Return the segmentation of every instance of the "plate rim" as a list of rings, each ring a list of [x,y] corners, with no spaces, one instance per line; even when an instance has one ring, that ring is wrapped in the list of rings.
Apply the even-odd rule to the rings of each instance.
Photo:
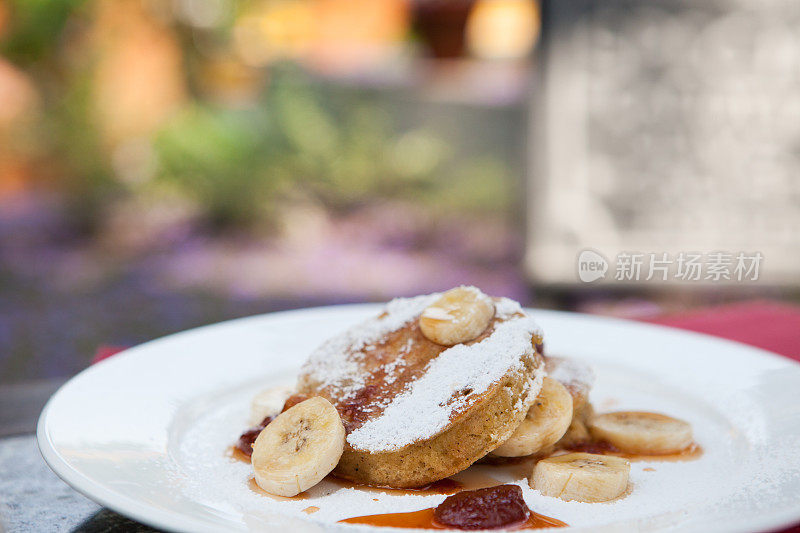
[[[189,531],[220,531],[211,522],[177,511],[155,508],[117,491],[108,488],[75,468],[64,459],[50,438],[48,431],[48,418],[52,405],[59,401],[59,396],[80,377],[97,371],[106,365],[123,358],[136,357],[140,351],[146,350],[149,345],[181,336],[188,336],[207,329],[259,320],[265,317],[280,317],[319,311],[378,309],[383,303],[351,303],[302,308],[252,315],[199,326],[159,337],[131,347],[113,356],[89,366],[73,376],[59,387],[47,401],[38,419],[35,434],[38,448],[46,464],[62,480],[79,493],[102,506],[137,521],[163,530],[176,532]],[[800,361],[748,344],[708,334],[665,325],[642,322],[622,318],[565,311],[525,307],[535,318],[537,313],[581,319],[674,334],[712,341],[747,349],[753,356],[800,369]],[[738,532],[770,531],[800,523],[800,506],[756,517],[740,518],[734,523],[718,524],[717,531]]]

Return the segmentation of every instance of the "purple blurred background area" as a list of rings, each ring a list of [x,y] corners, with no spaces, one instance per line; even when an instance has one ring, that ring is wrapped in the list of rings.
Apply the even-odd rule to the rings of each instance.
[[[471,282],[491,292],[524,300],[528,291],[517,264],[520,242],[501,226],[466,219],[434,224],[423,215],[413,216],[398,206],[374,206],[336,220],[310,220],[315,215],[307,212],[292,231],[308,233],[287,237],[255,236],[248,232],[209,233],[201,224],[184,221],[165,225],[147,237],[143,228],[130,238],[150,242],[124,243],[76,235],[56,212],[31,200],[24,208],[19,204],[4,212],[0,224],[0,366],[4,380],[70,376],[86,366],[101,345],[128,346],[188,328],[252,314],[317,305],[384,300],[395,295],[411,295]]]

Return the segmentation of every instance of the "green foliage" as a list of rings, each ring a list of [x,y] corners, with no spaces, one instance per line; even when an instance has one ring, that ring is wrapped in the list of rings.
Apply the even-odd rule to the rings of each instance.
[[[176,116],[156,137],[156,147],[159,158],[161,179],[171,181],[205,207],[210,221],[222,226],[252,221],[258,214],[261,206],[280,185],[280,175],[269,172],[269,162],[273,157],[274,146],[269,142],[273,137],[269,118],[259,109],[243,111],[222,109],[193,103]]]
[[[497,158],[486,156],[472,158],[458,162],[439,185],[437,197],[439,206],[450,211],[479,213],[484,214],[501,212],[508,209],[512,192],[510,187],[511,181],[508,168]]]
[[[510,200],[508,168],[500,160],[480,154],[459,154],[457,149],[427,127],[398,131],[388,113],[358,91],[318,87],[297,68],[280,64],[267,71],[269,82],[259,99],[242,108],[227,108],[196,97],[152,135],[156,158],[156,177],[149,192],[157,194],[163,185],[195,200],[211,222],[219,226],[244,225],[269,218],[286,199],[311,198],[333,211],[344,212],[375,200],[396,199],[438,206],[436,213],[468,211],[503,212]],[[12,0],[10,29],[0,43],[0,51],[34,81],[42,105],[36,129],[36,151],[43,174],[54,176],[79,224],[88,230],[101,220],[102,212],[120,195],[137,193],[149,184],[125,185],[113,171],[111,147],[103,141],[94,117],[91,61],[71,62],[59,49],[68,41],[64,28],[85,24],[86,0]],[[184,47],[184,74],[190,87],[197,85],[195,67],[208,58],[196,48],[191,28],[176,27]]]
[[[90,104],[92,96],[91,86],[87,77],[76,73],[71,80],[63,85],[62,90],[47,103],[48,110],[41,128],[46,133],[48,153],[58,162],[58,184],[63,192],[74,222],[83,230],[92,231],[105,208],[121,190],[111,168],[110,157],[100,138],[99,132],[90,110]]]
[[[8,36],[0,44],[0,53],[19,64],[30,64],[47,58],[58,51],[58,44],[62,36],[62,31],[70,15],[82,5],[86,0],[10,0],[12,22]]]
[[[402,199],[435,202],[447,210],[501,208],[507,203],[506,177],[502,164],[494,159],[471,159],[454,163],[451,146],[425,128],[396,133],[389,117],[379,108],[358,99],[335,106],[320,92],[291,74],[277,73],[259,104],[245,110],[233,110],[195,103],[186,108],[158,134],[155,145],[160,163],[159,180],[173,184],[200,203],[213,222],[224,225],[247,223],[270,213],[270,209],[288,197],[312,197],[333,211],[346,211],[376,199]]]

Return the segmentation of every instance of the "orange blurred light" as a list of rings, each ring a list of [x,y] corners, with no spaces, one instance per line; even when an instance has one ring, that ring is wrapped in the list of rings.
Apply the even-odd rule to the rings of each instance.
[[[117,0],[113,2],[97,2],[92,35],[94,41],[92,49],[99,51],[94,73],[95,107],[102,131],[107,142],[113,146],[128,138],[145,135],[153,131],[185,98],[185,89],[183,77],[182,53],[176,36],[171,29],[152,16],[139,0]]]
[[[538,38],[540,27],[540,16],[538,3],[533,0],[479,0],[472,9],[467,24],[467,44],[470,51],[475,57],[490,59],[511,59],[522,58],[529,54]]]
[[[283,59],[298,59],[306,55],[317,31],[312,2],[301,0],[268,0],[256,4],[237,21],[234,31],[236,51],[247,64],[257,66]]]
[[[320,31],[312,47],[310,60],[318,67],[324,70],[346,70],[375,63],[386,57],[391,51],[407,34],[410,21],[409,7],[406,0],[316,0],[317,20],[325,22],[319,25]]]
[[[234,32],[237,53],[250,65],[264,65],[277,60],[288,59],[304,61],[322,70],[346,70],[381,60],[406,36],[409,26],[409,8],[407,0],[266,0],[255,5],[237,21]]]

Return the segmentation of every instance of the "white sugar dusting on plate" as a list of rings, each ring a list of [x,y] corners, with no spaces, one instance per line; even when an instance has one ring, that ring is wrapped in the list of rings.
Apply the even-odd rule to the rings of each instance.
[[[445,350],[429,363],[424,374],[401,393],[393,399],[380,416],[369,421],[349,434],[347,438],[348,443],[355,448],[370,452],[390,451],[399,449],[416,441],[431,437],[446,428],[453,414],[464,408],[472,395],[483,393],[510,371],[522,371],[522,356],[534,354],[531,342],[532,335],[541,333],[539,327],[531,317],[525,316],[511,319],[498,324],[490,336],[479,342],[469,345],[459,344]],[[544,374],[540,371],[535,373],[526,385],[532,395],[537,394]],[[460,391],[471,391],[466,395],[460,395]]]

